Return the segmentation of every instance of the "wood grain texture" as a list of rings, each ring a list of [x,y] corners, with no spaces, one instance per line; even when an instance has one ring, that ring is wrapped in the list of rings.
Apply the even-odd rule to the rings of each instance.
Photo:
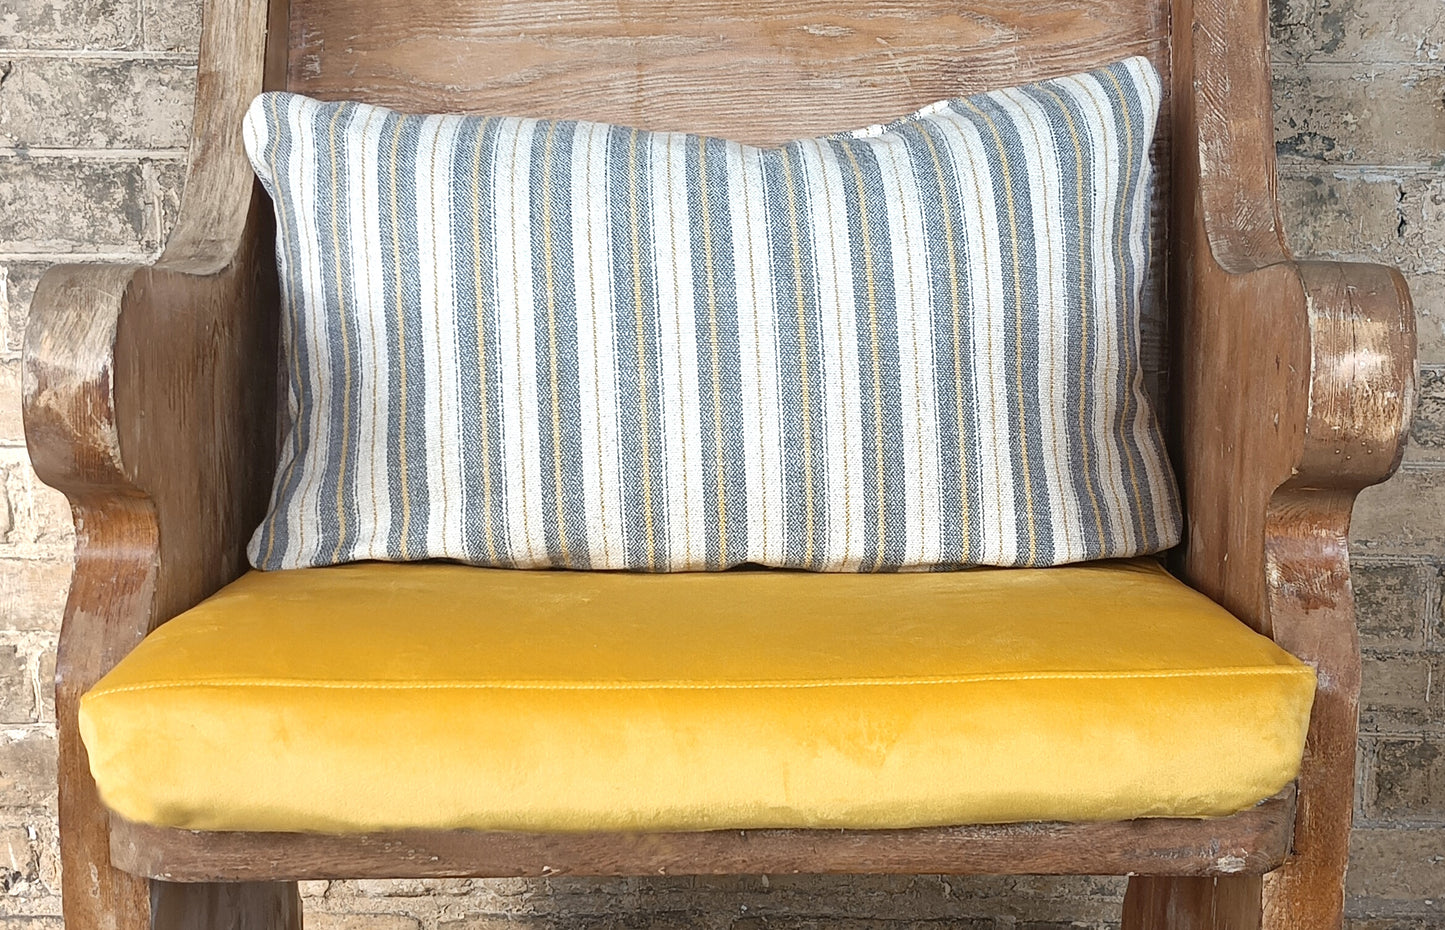
[[[151,920],[148,883],[109,866],[108,815],[97,798],[75,722],[79,697],[153,627],[235,577],[244,566],[242,543],[261,513],[272,466],[277,287],[270,245],[270,210],[246,163],[239,138],[240,115],[262,83],[268,7],[265,0],[215,0],[205,10],[190,170],[179,216],[167,248],[155,265],[61,265],[44,275],[33,300],[24,351],[24,418],[31,459],[40,477],[69,497],[77,529],[76,567],[60,636],[56,681],[63,909],[71,930],[139,930]]]
[[[294,882],[207,883],[183,884],[156,881],[151,883],[152,930],[302,930],[302,912],[299,890]]]
[[[1143,876],[1131,880],[1124,901],[1122,930],[1252,930],[1261,926],[1261,877],[1252,875],[1221,878],[1208,877],[1170,878]]]
[[[1084,824],[1042,823],[876,831],[818,830],[768,830],[641,834],[614,833],[544,834],[462,831],[419,831],[347,836],[304,834],[214,833],[157,828],[117,820],[113,826],[111,856],[118,867],[169,881],[300,880],[345,876],[355,878],[509,877],[566,874],[592,875],[861,873],[948,874],[1120,874],[1136,872],[1170,875],[1258,874],[1279,866],[1288,850],[1294,815],[1293,786],[1280,795],[1232,817],[1209,820],[1156,819]]]
[[[1188,521],[1185,542],[1174,561],[1179,576],[1318,669],[1319,681],[1302,770],[1293,855],[1257,889],[1244,878],[1219,879],[1200,897],[1198,884],[1138,879],[1131,883],[1130,926],[1257,926],[1320,929],[1341,927],[1353,797],[1360,663],[1349,577],[1347,536],[1351,507],[1358,491],[1391,475],[1399,460],[1414,399],[1414,313],[1399,272],[1378,266],[1295,261],[1285,245],[1277,203],[1265,0],[1175,0],[1174,236],[1171,271],[1174,405],[1172,436]],[[1196,923],[1161,923],[1151,900],[1175,915],[1195,907]]]
[[[1168,74],[1168,9],[1156,0],[1005,0],[881,2],[874,0],[794,0],[764,4],[719,0],[676,0],[666,3],[608,0],[500,0],[486,3],[452,0],[416,4],[403,0],[308,0],[293,7],[290,89],[325,99],[358,99],[411,112],[448,112],[592,119],[651,129],[685,130],[768,144],[887,121],[939,99],[1084,70],[1133,54],[1147,54]]]

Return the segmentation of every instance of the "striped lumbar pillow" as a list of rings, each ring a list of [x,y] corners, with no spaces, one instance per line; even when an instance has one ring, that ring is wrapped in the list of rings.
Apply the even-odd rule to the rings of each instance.
[[[278,468],[270,513],[249,545],[253,564],[270,569],[373,559],[446,558],[493,566],[712,570],[741,563],[842,570],[983,564],[1038,565],[1159,551],[1178,541],[1178,496],[1140,373],[1138,323],[1149,254],[1150,148],[1161,88],[1149,62],[1138,57],[1090,73],[941,103],[889,125],[764,150],[718,139],[569,121],[405,115],[358,103],[329,104],[282,92],[261,95],[245,118],[246,149],[276,205],[291,423]]]

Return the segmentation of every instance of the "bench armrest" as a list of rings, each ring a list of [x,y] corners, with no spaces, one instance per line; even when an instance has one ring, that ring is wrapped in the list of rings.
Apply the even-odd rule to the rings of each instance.
[[[1392,475],[1400,460],[1416,393],[1414,313],[1400,272],[1378,265],[1294,260],[1285,244],[1277,202],[1266,0],[1176,0],[1174,14],[1174,246],[1170,271],[1174,450],[1188,522],[1174,568],[1185,580],[1318,669],[1319,682],[1300,779],[1294,856],[1265,880],[1264,907],[1271,926],[1339,927],[1353,803],[1360,660],[1349,575],[1348,528],[1356,493]]]
[[[1175,443],[1188,524],[1177,567],[1193,585],[1290,648],[1290,625],[1279,613],[1281,584],[1330,587],[1323,578],[1310,583],[1293,577],[1303,541],[1291,542],[1307,523],[1318,524],[1307,535],[1328,551],[1342,594],[1348,601],[1346,544],[1351,507],[1356,493],[1391,476],[1399,462],[1414,400],[1414,317],[1408,291],[1398,271],[1381,265],[1286,259],[1241,271],[1226,271],[1207,250],[1187,256],[1191,280],[1176,300]]]
[[[1278,206],[1265,0],[1181,0],[1176,9],[1174,123],[1174,250],[1170,269],[1174,450],[1189,521],[1179,566],[1191,583],[1265,633],[1276,633],[1265,566],[1266,539],[1283,529],[1287,513],[1272,506],[1276,496],[1330,510],[1342,547],[1354,494],[1391,476],[1400,459],[1415,396],[1414,312],[1400,272],[1379,265],[1295,260],[1285,243]]]
[[[210,593],[242,570],[244,540],[260,519],[273,463],[278,305],[270,204],[251,171],[241,140],[241,119],[251,100],[283,67],[285,3],[212,1],[205,11],[189,172],[179,215],[164,252],[154,264],[62,265],[48,270],[33,299],[24,352],[24,418],[31,459],[41,479],[66,494],[76,512],[79,560],[96,550],[113,559],[146,547],[157,587],[140,634]],[[267,33],[274,24],[281,40],[268,65]],[[98,535],[124,533],[97,548]]]
[[[262,517],[274,462],[278,311],[271,211],[244,155],[239,129],[246,106],[266,86],[278,86],[284,69],[286,4],[275,0],[207,0],[204,12],[190,166],[182,206],[164,254],[153,264],[61,265],[44,274],[32,303],[24,350],[24,420],[31,459],[40,478],[67,495],[76,527],[76,565],[60,635],[56,672],[63,904],[67,922],[80,927],[147,926],[151,895],[145,882],[109,867],[109,817],[97,798],[76,723],[79,698],[156,625],[194,604],[244,570],[244,542]]]
[[[262,516],[274,461],[277,306],[274,260],[270,254],[268,203],[258,196],[242,206],[245,223],[235,253],[215,270],[193,271],[165,259],[153,265],[60,265],[47,271],[36,291],[25,343],[25,428],[32,462],[42,480],[66,494],[75,512],[79,557],[134,558],[155,575],[155,603],[146,607],[147,622],[131,632],[137,637],[235,577],[244,567],[243,544]]]

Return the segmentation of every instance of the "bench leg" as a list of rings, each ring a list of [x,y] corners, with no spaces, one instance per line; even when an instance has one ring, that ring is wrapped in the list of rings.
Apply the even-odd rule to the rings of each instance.
[[[1124,902],[1122,930],[1261,930],[1263,921],[1262,880],[1260,876],[1233,876],[1222,878],[1192,878],[1136,876],[1130,878]]]
[[[186,883],[151,881],[150,930],[302,930],[301,905],[298,887],[294,882]]]

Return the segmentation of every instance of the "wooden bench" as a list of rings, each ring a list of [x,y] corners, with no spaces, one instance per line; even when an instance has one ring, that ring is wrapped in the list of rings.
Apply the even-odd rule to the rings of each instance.
[[[46,274],[35,296],[25,355],[25,425],[37,472],[72,501],[78,556],[58,652],[57,681],[64,914],[70,930],[301,926],[296,880],[325,878],[766,872],[1129,873],[1124,927],[1339,928],[1352,808],[1359,674],[1346,538],[1354,494],[1389,475],[1398,462],[1414,393],[1413,311],[1402,278],[1390,267],[1293,260],[1284,244],[1276,198],[1265,0],[915,0],[909,3],[689,0],[665,3],[511,0],[208,0],[205,11],[189,179],[167,250],[154,265],[61,266]],[[240,144],[241,113],[262,88],[284,88],[328,99],[361,99],[405,110],[583,117],[765,142],[878,122],[943,97],[1088,69],[1130,54],[1147,54],[1165,77],[1166,98],[1157,147],[1159,255],[1168,308],[1167,420],[1187,511],[1186,540],[1170,561],[1179,577],[1317,668],[1320,682],[1298,785],[1257,807],[1220,820],[980,826],[884,831],[786,830],[683,834],[516,834],[418,831],[357,836],[207,833],[146,827],[114,819],[98,801],[76,725],[78,698],[150,631],[242,573],[245,540],[263,515],[275,457],[278,304],[270,203],[255,181]]]

